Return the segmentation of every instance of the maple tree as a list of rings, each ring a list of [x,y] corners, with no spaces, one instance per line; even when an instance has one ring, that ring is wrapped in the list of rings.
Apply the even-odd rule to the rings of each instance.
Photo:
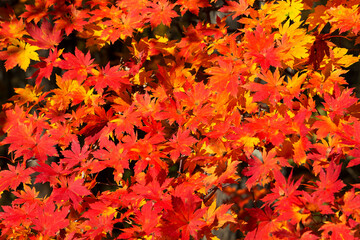
[[[360,7],[357,0],[330,0],[326,1],[300,0],[266,1],[259,5],[255,0],[226,1],[219,4],[216,0],[177,1],[163,0],[37,0],[26,3],[15,12],[10,6],[0,10],[0,57],[7,71],[18,68],[28,73],[30,84],[15,90],[15,94],[3,107],[3,138],[0,144],[7,146],[10,154],[6,168],[0,170],[0,193],[11,197],[11,203],[0,207],[0,237],[11,239],[203,239],[218,239],[214,231],[227,227],[241,239],[360,239],[359,178],[343,179],[344,173],[357,171],[360,163],[360,105],[353,89],[348,87],[345,75],[351,65],[360,60],[354,53],[360,42]],[[226,23],[228,17],[241,26],[231,32]],[[219,192],[228,196],[225,203],[217,204]],[[347,39],[353,47],[346,47],[333,39]],[[76,38],[73,48],[63,42]],[[40,193],[40,186],[47,186],[48,190]],[[49,80],[55,87],[48,87]]]

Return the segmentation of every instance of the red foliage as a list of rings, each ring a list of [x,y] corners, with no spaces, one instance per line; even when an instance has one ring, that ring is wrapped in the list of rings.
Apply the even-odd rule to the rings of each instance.
[[[339,31],[342,37],[360,43],[359,31],[360,9],[356,0],[342,1],[330,0],[324,5],[307,0],[266,1],[261,7],[253,0],[228,1],[202,0],[191,1],[145,0],[99,1],[65,0],[55,1],[36,0],[17,9],[0,9],[0,59],[4,61],[5,69],[28,70],[35,84],[15,89],[15,94],[3,107],[2,130],[5,134],[0,145],[7,145],[11,158],[0,172],[0,192],[9,195],[11,203],[0,207],[0,236],[5,239],[202,239],[217,239],[213,231],[227,227],[245,239],[360,239],[359,184],[347,174],[356,171],[360,161],[360,108],[353,89],[346,87],[345,69],[360,59],[333,42]],[[225,21],[228,15],[242,25],[235,33],[230,33]],[[72,51],[65,42],[69,39],[78,40]],[[226,203],[220,204],[219,194],[227,195]],[[56,82],[56,87],[47,87],[47,79]],[[187,19],[196,19],[196,24],[185,23]]]

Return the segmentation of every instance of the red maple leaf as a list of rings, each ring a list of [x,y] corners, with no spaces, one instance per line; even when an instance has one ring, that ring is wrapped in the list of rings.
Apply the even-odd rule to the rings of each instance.
[[[62,32],[58,30],[55,30],[54,28],[48,20],[44,19],[42,22],[40,29],[38,26],[31,24],[27,24],[26,29],[27,31],[34,40],[30,39],[27,41],[33,45],[37,46],[44,49],[50,49],[54,50],[57,45],[61,42],[63,38],[62,36]]]
[[[321,170],[320,172],[319,181],[315,182],[316,186],[315,188],[314,186],[315,192],[312,194],[317,197],[324,202],[332,202],[336,199],[335,198],[334,194],[340,191],[345,185],[342,180],[338,180],[341,170],[341,163],[340,165],[334,164],[336,163],[332,160],[326,170]]]
[[[164,217],[166,224],[164,224],[162,228],[165,234],[170,237],[174,239],[189,240],[191,235],[195,240],[199,239],[198,234],[200,229],[206,225],[203,217],[207,210],[207,207],[199,208],[198,209],[198,205],[201,200],[189,189],[184,189],[181,185],[177,188],[181,189],[178,194],[176,194],[177,190],[171,197],[171,202],[174,209],[167,211]]]
[[[244,176],[250,176],[246,183],[248,189],[250,190],[256,183],[260,183],[262,185],[269,183],[272,179],[272,175],[274,171],[280,170],[282,165],[287,163],[287,160],[281,157],[275,157],[276,153],[276,149],[274,148],[267,152],[264,150],[262,153],[262,161],[257,157],[253,155],[248,161],[249,167],[244,172]]]
[[[70,200],[74,209],[79,210],[81,209],[80,202],[84,199],[81,197],[88,195],[92,193],[83,185],[84,181],[85,180],[81,178],[75,179],[75,175],[74,175],[70,177],[60,177],[59,180],[61,184],[61,188],[55,188],[53,189],[53,193],[51,194],[51,198],[58,203],[63,203],[61,202]]]
[[[262,200],[263,201],[268,205],[274,204],[274,206],[277,206],[281,205],[287,201],[291,201],[291,198],[295,197],[301,193],[297,190],[301,183],[302,177],[295,182],[292,180],[292,176],[293,172],[292,171],[286,180],[284,175],[279,171],[274,171],[274,177],[275,181],[274,186],[271,190],[272,193],[267,194]]]
[[[15,151],[15,158],[22,156],[27,160],[34,157],[43,162],[47,161],[48,156],[57,156],[58,154],[56,149],[54,146],[58,143],[55,139],[48,135],[43,133],[43,126],[39,125],[39,129],[31,123],[25,124],[17,122],[14,122],[14,126],[9,130],[6,138],[1,142],[4,144],[10,144],[9,151]],[[42,120],[37,123],[42,125]]]
[[[36,25],[40,20],[41,20],[47,16],[49,14],[47,10],[50,7],[54,4],[55,0],[36,0],[34,4],[29,4],[25,5],[25,7],[26,11],[21,15],[20,16],[28,22],[31,22],[33,19]]]
[[[249,215],[252,219],[247,227],[252,231],[248,233],[246,238],[244,238],[248,240],[257,239],[269,239],[271,233],[279,229],[278,225],[276,223],[275,219],[277,215],[269,206],[265,206],[264,209],[255,208],[247,209],[248,217]]]
[[[38,165],[33,167],[32,169],[39,174],[36,176],[35,183],[44,183],[49,182],[50,186],[54,186],[60,183],[59,181],[59,177],[61,176],[65,176],[72,172],[69,171],[71,170],[67,170],[62,164],[58,164],[54,162],[51,163],[51,165],[44,163],[39,162]]]
[[[162,210],[161,208],[156,208],[151,200],[145,204],[145,205],[141,207],[141,210],[134,210],[135,216],[135,222],[132,228],[126,229],[125,228],[125,232],[120,235],[119,234],[119,238],[124,239],[130,239],[133,237],[140,238],[138,237],[152,236],[153,238],[157,238],[161,237],[161,230],[159,226],[161,225],[160,221]]]
[[[35,215],[34,212],[37,208],[33,205],[29,204],[17,205],[13,204],[12,206],[7,206],[5,205],[1,206],[4,212],[0,212],[1,226],[2,237],[6,237],[9,233],[14,231],[14,226],[18,226],[16,227],[17,231],[22,229],[21,225],[25,228],[29,228],[33,224],[33,220],[32,220]]]
[[[34,211],[33,224],[34,224],[33,229],[40,233],[44,236],[48,236],[48,237],[57,235],[58,232],[69,225],[69,221],[66,217],[69,213],[70,206],[60,208],[55,206],[54,202],[50,201],[46,201],[46,205],[42,208],[38,208]]]
[[[165,0],[159,0],[152,2],[153,1],[148,1],[148,12],[152,14],[148,15],[150,16],[149,20],[151,25],[153,28],[161,24],[161,23],[165,25],[166,26],[170,26],[171,20],[173,18],[178,16],[178,15],[173,9],[175,5]]]
[[[318,70],[322,61],[326,54],[329,58],[330,56],[330,49],[328,45],[327,44],[326,40],[330,38],[330,34],[320,34],[316,31],[315,30],[314,34],[316,38],[313,44],[310,49],[310,53],[309,58],[306,64],[311,65],[312,63],[314,71]]]
[[[52,75],[53,68],[58,66],[58,64],[61,60],[59,58],[63,51],[63,49],[62,49],[58,51],[58,49],[54,49],[54,50],[49,51],[49,54],[47,58],[43,57],[40,57],[41,62],[40,62],[33,65],[31,66],[38,69],[38,70],[34,72],[34,74],[29,78],[33,78],[36,77],[36,78],[35,82],[36,86],[40,86],[41,82],[43,78],[50,79],[51,73]]]
[[[322,239],[332,239],[336,240],[349,239],[354,240],[357,238],[353,235],[355,234],[355,230],[353,230],[345,223],[339,223],[327,222],[322,226],[321,226],[320,230],[323,230],[322,235],[321,233]]]
[[[37,206],[36,205],[40,206],[43,202],[41,198],[39,196],[39,192],[36,191],[34,187],[29,187],[29,186],[25,184],[24,186],[24,190],[23,190],[16,192],[17,191],[12,192],[17,198],[11,203],[14,205],[16,205],[27,204],[31,206],[33,205]]]
[[[167,174],[165,170],[158,171],[153,168],[150,168],[147,174],[141,173],[136,175],[136,179],[137,183],[131,188],[135,194],[136,194],[141,198],[143,198],[155,201],[158,207],[160,207],[166,210],[170,210],[172,207],[170,200],[170,196],[168,193],[168,189],[173,179],[169,178],[166,178],[166,174]]]
[[[188,129],[184,131],[180,128],[178,131],[169,142],[169,145],[174,149],[170,151],[170,153],[171,159],[175,162],[181,154],[186,155],[190,155],[191,153],[191,147],[194,143],[198,142],[197,141],[194,137],[190,136],[190,130]]]
[[[109,87],[115,91],[121,89],[125,85],[129,85],[131,84],[128,77],[126,76],[128,75],[126,71],[124,71],[120,70],[120,66],[116,66],[110,67],[110,63],[108,63],[105,67],[101,68],[98,68],[98,70],[93,70],[92,73],[93,76],[91,76],[85,81],[85,85],[94,86],[95,90],[100,94],[102,94],[105,88]]]
[[[341,92],[340,87],[337,83],[334,88],[334,92],[333,96],[327,93],[324,94],[324,110],[329,112],[329,117],[333,120],[335,116],[343,116],[347,111],[347,109],[358,101],[358,98],[351,96],[353,92],[353,89],[346,89],[342,91]]]
[[[268,71],[262,70],[261,74],[257,74],[259,78],[266,82],[267,83],[260,83],[252,82],[244,85],[245,88],[255,92],[253,96],[253,101],[258,102],[263,101],[269,98],[270,102],[274,104],[278,103],[282,98],[282,92],[284,92],[286,88],[283,85],[284,80],[285,76],[281,76],[278,67],[273,74],[273,71],[267,70]]]
[[[68,71],[63,74],[63,78],[66,79],[77,79],[79,82],[83,82],[91,71],[95,65],[96,64],[92,64],[94,60],[95,59],[91,59],[91,56],[89,51],[85,56],[78,48],[75,48],[75,56],[71,53],[64,53],[63,56],[64,60],[60,61],[58,64],[59,67],[63,69]]]
[[[181,14],[183,15],[187,12],[185,11],[189,11],[194,14],[197,15],[199,14],[199,8],[203,8],[211,6],[208,1],[209,0],[178,0],[177,2],[176,0],[176,5],[179,5],[180,7]]]
[[[23,184],[30,183],[30,176],[33,172],[34,171],[30,168],[26,168],[26,164],[22,162],[22,164],[18,163],[17,166],[8,165],[9,170],[4,170],[0,171],[0,193],[7,189],[9,189],[16,190],[16,189],[19,185],[23,183]]]
[[[81,163],[86,160],[90,152],[89,149],[89,147],[86,143],[81,149],[79,141],[75,140],[76,141],[72,141],[71,146],[71,150],[68,150],[62,151],[62,155],[65,157],[61,159],[61,163],[65,163],[67,169],[71,168],[76,165]]]
[[[259,63],[262,69],[266,71],[271,66],[277,67],[281,67],[281,62],[278,53],[277,49],[275,48],[274,39],[274,34],[269,33],[260,25],[258,25],[255,31],[245,31],[245,38],[247,42],[246,47],[248,48],[248,52],[244,54],[246,56],[254,58],[253,62]]]
[[[226,2],[228,6],[224,6],[219,9],[218,11],[226,13],[230,12],[232,17],[232,19],[234,19],[242,15],[249,15],[249,13],[247,10],[249,6],[249,4],[245,1],[247,0],[240,0],[239,3],[235,1],[226,1]]]
[[[98,159],[100,160],[102,164],[97,166],[102,168],[98,169],[93,169],[94,173],[95,172],[101,171],[103,167],[104,168],[109,167],[114,168],[114,177],[115,181],[119,182],[119,181],[122,177],[124,170],[129,168],[129,158],[127,153],[128,151],[124,149],[123,145],[119,144],[115,145],[113,142],[109,141],[106,147],[106,149],[100,149],[94,152],[93,153],[94,158]]]
[[[54,10],[55,18],[54,16],[55,28],[59,31],[64,30],[67,36],[74,30],[79,31],[77,32],[82,32],[84,28],[84,25],[88,24],[87,20],[90,16],[87,9],[81,9],[72,4],[70,5],[60,4],[62,5],[56,5],[55,12]]]

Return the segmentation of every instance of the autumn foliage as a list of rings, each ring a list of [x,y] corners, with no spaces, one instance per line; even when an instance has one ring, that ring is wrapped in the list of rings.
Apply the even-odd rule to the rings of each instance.
[[[360,41],[360,9],[358,0],[331,0],[318,2],[311,0],[258,1],[246,0],[218,2],[214,0],[173,1],[167,0],[34,0],[15,11],[9,7],[0,10],[0,57],[7,71],[18,68],[27,72],[29,84],[15,90],[15,95],[3,106],[2,145],[7,146],[10,155],[7,167],[0,170],[0,192],[12,197],[10,205],[1,205],[0,220],[1,237],[8,239],[200,239],[218,239],[213,231],[227,227],[241,239],[360,239],[360,183],[356,172],[360,163],[360,105],[353,89],[348,87],[345,77],[349,66],[359,61],[356,50]],[[237,29],[229,31],[226,18],[238,23]],[[77,39],[76,48],[67,48],[66,39]],[[226,201],[216,203],[220,193],[228,196]],[[338,39],[350,42],[351,48],[343,46]],[[48,186],[48,192],[41,193],[38,186]],[[56,87],[48,87],[49,80]],[[197,20],[185,22],[184,18]]]

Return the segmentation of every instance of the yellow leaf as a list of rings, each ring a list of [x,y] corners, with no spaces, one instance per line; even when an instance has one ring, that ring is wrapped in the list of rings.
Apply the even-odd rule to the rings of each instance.
[[[39,89],[30,85],[26,85],[25,88],[16,88],[14,89],[17,94],[17,95],[12,98],[17,104],[22,105],[26,103],[28,103],[37,102],[41,93],[41,88]]]
[[[38,53],[35,51],[39,49],[39,47],[35,46],[33,46],[23,41],[16,40],[12,40],[12,45],[8,47],[6,53],[1,54],[1,58],[2,58],[6,57],[6,61],[5,66],[6,70],[7,70],[11,69],[17,65],[19,65],[25,72],[28,67],[30,63],[30,60],[34,60],[39,61]]]
[[[359,57],[357,57],[347,54],[348,50],[345,48],[340,48],[336,47],[333,49],[334,59],[336,60],[336,64],[346,68],[359,61]]]

